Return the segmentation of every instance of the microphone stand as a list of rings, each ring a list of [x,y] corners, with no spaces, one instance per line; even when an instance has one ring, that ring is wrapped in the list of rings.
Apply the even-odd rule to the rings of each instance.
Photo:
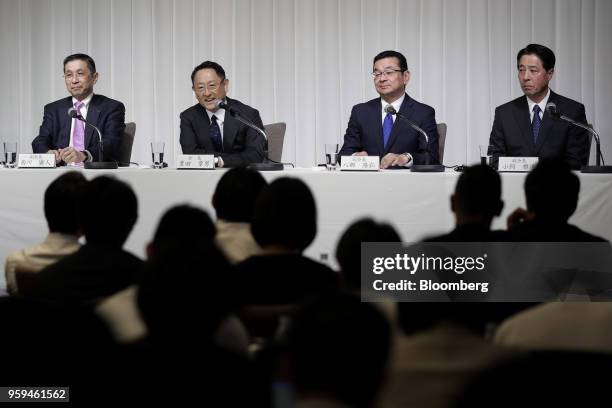
[[[234,117],[240,122],[261,134],[264,138],[265,143],[264,150],[264,161],[261,163],[251,163],[246,167],[259,171],[280,171],[284,170],[284,165],[281,163],[274,162],[269,159],[268,154],[268,139],[266,134],[264,131],[254,124],[240,115],[238,111],[230,107],[226,107],[222,106]]]
[[[87,125],[93,128],[97,132],[99,140],[98,152],[99,156],[99,161],[94,161],[88,162],[87,160],[84,164],[84,169],[117,169],[119,164],[115,161],[107,162],[103,161],[103,140],[101,132],[99,128],[89,122],[85,119],[79,114],[75,114],[77,115],[71,116],[83,122]]]
[[[590,133],[594,139],[596,144],[596,165],[586,165],[581,167],[581,173],[612,173],[612,166],[608,165],[602,165],[601,160],[602,158],[599,134],[595,130],[588,126],[582,123],[576,121],[568,117],[557,112],[553,112],[552,110],[548,110],[552,115],[573,125],[583,129]],[[591,152],[587,152],[588,155]]]

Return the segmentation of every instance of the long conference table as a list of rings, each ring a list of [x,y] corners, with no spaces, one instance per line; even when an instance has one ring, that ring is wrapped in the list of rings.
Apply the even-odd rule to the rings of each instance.
[[[413,173],[407,170],[393,170],[374,172],[351,172],[327,171],[320,167],[291,169],[279,172],[263,172],[264,177],[269,181],[279,177],[294,177],[302,180],[313,190],[318,212],[318,232],[315,240],[306,251],[306,255],[335,267],[335,247],[340,236],[350,223],[362,217],[370,217],[391,223],[399,232],[405,242],[417,241],[424,237],[448,231],[453,227],[454,218],[450,208],[450,197],[460,173],[450,170],[443,173]],[[161,215],[173,205],[187,203],[201,207],[214,217],[211,201],[215,186],[225,170],[194,170],[121,168],[117,170],[81,170],[88,179],[104,174],[111,174],[131,185],[137,194],[139,210],[138,220],[126,244],[126,249],[143,258],[145,245],[152,237]],[[3,270],[6,256],[9,252],[39,243],[48,233],[43,211],[43,194],[49,183],[67,169],[2,169],[0,171],[0,264]],[[569,221],[588,231],[612,240],[612,176],[603,174],[579,174],[581,185],[580,199],[577,210]],[[525,206],[523,187],[525,173],[502,173],[503,198],[505,205],[502,216],[494,221],[494,228],[505,228],[505,217],[518,206]],[[0,293],[5,287],[5,277],[3,272],[0,277]]]

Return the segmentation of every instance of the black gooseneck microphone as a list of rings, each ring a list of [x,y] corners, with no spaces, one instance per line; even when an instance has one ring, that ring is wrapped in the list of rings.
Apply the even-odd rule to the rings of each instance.
[[[407,123],[415,130],[419,133],[425,138],[426,146],[426,157],[425,159],[426,163],[422,165],[413,164],[410,169],[411,171],[416,172],[444,172],[445,168],[443,165],[429,164],[430,157],[429,146],[429,138],[426,132],[412,121],[404,115],[396,111],[396,110],[390,103],[384,108],[385,112],[394,115],[403,120]]]
[[[598,133],[594,129],[589,126],[564,115],[557,110],[557,105],[553,102],[548,102],[545,109],[552,116],[556,118],[567,122],[574,126],[579,127],[589,132],[594,138],[596,145],[596,165],[592,166],[586,165],[581,168],[581,173],[612,173],[612,166],[606,166],[601,152],[600,138]],[[587,152],[588,155],[591,152]]]
[[[101,132],[99,128],[89,122],[73,107],[68,110],[68,114],[71,118],[79,120],[83,122],[87,125],[93,128],[97,133],[99,140],[98,153],[99,157],[99,161],[95,162],[93,161],[84,163],[84,169],[117,169],[118,165],[116,161],[109,162],[105,162],[103,158],[103,140]]]
[[[279,171],[284,170],[284,164],[272,161],[268,156],[268,139],[265,131],[247,119],[243,117],[238,110],[230,106],[223,100],[216,101],[217,108],[223,109],[230,113],[231,116],[235,118],[240,122],[256,131],[262,135],[265,143],[264,148],[264,161],[261,163],[252,163],[248,165],[248,167],[258,171]]]

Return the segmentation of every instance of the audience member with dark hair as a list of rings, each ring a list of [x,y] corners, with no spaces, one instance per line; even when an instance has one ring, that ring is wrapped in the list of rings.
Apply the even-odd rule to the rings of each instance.
[[[361,302],[357,296],[339,293],[329,294],[306,305],[295,314],[288,336],[290,376],[296,392],[296,407],[374,407],[384,380],[389,353],[391,332],[389,324],[381,313],[370,304]]]
[[[345,288],[350,291],[359,292],[361,288],[361,244],[367,242],[401,242],[401,239],[397,231],[389,224],[383,223],[379,223],[370,218],[364,218],[353,223],[345,230],[340,239],[336,248],[336,255]]]
[[[43,242],[35,246],[19,250],[9,254],[6,259],[5,272],[8,292],[13,295],[19,294],[16,273],[18,269],[22,273],[37,272],[49,265],[78,250],[80,246],[78,240],[80,235],[77,214],[77,206],[87,185],[87,181],[81,173],[73,171],[63,174],[54,180],[47,188],[44,195],[44,211],[48,226],[49,233]]]
[[[223,251],[230,262],[238,263],[253,255],[259,254],[261,249],[252,236],[250,229],[250,225],[253,215],[256,200],[267,183],[261,174],[255,170],[243,167],[238,167],[229,170],[222,176],[217,185],[213,196],[212,203],[217,215],[216,230],[216,243]]]
[[[569,224],[568,220],[577,208],[580,186],[580,182],[578,178],[571,170],[569,165],[559,160],[553,159],[543,159],[526,177],[524,187],[527,206],[527,210],[520,208],[516,209],[508,219],[508,229],[512,239],[520,241],[561,242],[607,242],[602,238],[588,233],[573,225]]]
[[[501,214],[504,204],[501,198],[501,179],[498,173],[489,166],[483,165],[476,165],[467,168],[459,177],[454,192],[450,199],[450,206],[455,218],[455,229],[447,234],[426,239],[425,242],[485,242],[506,240],[504,231],[491,231],[490,227],[493,219]]]
[[[26,285],[20,290],[25,296],[42,300],[73,303],[78,302],[92,302],[113,294],[136,282],[143,266],[143,261],[122,249],[137,219],[138,211],[137,199],[131,187],[125,183],[109,176],[99,176],[88,183],[79,208],[79,225],[86,238],[86,244],[73,254],[42,270],[34,276],[21,276],[18,282],[19,286]]]
[[[302,255],[303,251],[310,245],[316,236],[317,226],[316,205],[310,189],[299,179],[284,177],[275,180],[262,191],[256,203],[251,229],[255,239],[262,249],[262,255],[252,256],[238,265],[241,286],[245,289],[245,304],[293,304],[308,296],[337,287],[338,281],[336,274],[326,266]]]

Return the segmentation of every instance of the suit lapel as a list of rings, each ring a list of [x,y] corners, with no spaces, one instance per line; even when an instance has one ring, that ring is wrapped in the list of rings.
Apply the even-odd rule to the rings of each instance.
[[[223,148],[225,152],[231,151],[239,128],[239,122],[232,116],[227,109],[225,112],[223,127]],[[229,106],[232,106],[232,102],[233,102],[230,98],[226,98],[226,101]]]
[[[88,122],[98,127],[98,121],[100,114],[100,101],[98,95],[94,95],[89,105],[86,118]],[[97,138],[97,133],[94,137],[95,130],[90,126],[86,126],[85,131],[85,137],[84,146],[87,147],[92,146],[92,138]]]
[[[402,132],[406,130],[405,123],[400,123],[401,119],[396,115],[389,141],[385,150],[385,154],[388,153],[391,147],[395,142]],[[399,113],[405,117],[409,118],[413,117],[414,103],[412,99],[405,93],[405,97],[400,108]]]
[[[380,152],[380,156],[382,157],[384,153],[384,141],[381,117],[381,98],[379,98],[368,102],[367,106],[369,111],[368,114],[371,118],[368,122],[371,127],[364,132],[367,134],[375,135],[375,140],[377,148],[377,152]],[[367,153],[372,154],[372,151]]]
[[[552,130],[554,120],[549,113],[545,109],[543,116],[542,121],[537,140],[536,147],[536,152],[539,152],[542,146],[544,145],[546,138],[548,138],[551,133],[551,128]],[[553,102],[558,105],[558,101],[556,97],[557,95],[551,91],[548,101]]]
[[[58,144],[59,145],[55,147],[64,147],[69,146],[71,133],[72,120],[68,114],[68,110],[72,107],[72,97],[66,97],[63,102],[63,106],[59,112],[60,122],[60,130]]]
[[[536,149],[533,140],[533,136],[531,128],[530,113],[528,108],[527,97],[523,95],[523,97],[516,99],[513,104],[513,113],[524,140],[525,146],[530,146],[532,151]]]

